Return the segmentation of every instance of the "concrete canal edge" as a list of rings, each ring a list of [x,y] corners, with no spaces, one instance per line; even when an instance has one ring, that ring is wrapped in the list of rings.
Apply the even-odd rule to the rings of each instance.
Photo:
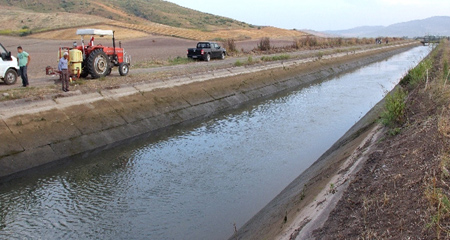
[[[35,101],[24,99],[0,103],[0,180],[5,181],[39,168],[50,166],[60,161],[87,157],[91,155],[119,145],[131,140],[144,137],[176,125],[200,120],[225,111],[236,108],[251,101],[268,97],[276,93],[304,86],[331,76],[382,60],[416,46],[416,44],[405,44],[356,54],[300,63],[281,64],[277,67],[264,69],[259,71],[247,70],[241,74],[232,74],[210,78],[206,77],[200,81],[186,81],[185,85],[180,79],[179,84],[156,87],[146,84],[110,89],[95,93]]]

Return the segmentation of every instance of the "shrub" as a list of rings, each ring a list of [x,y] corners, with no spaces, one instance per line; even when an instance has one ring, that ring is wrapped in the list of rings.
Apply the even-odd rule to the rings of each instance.
[[[449,80],[450,71],[448,62],[446,59],[444,62],[444,68],[443,66],[444,70],[443,74],[444,82],[445,82]]]
[[[239,67],[244,65],[244,63],[243,63],[239,60],[237,60],[234,65],[238,67]]]
[[[430,69],[432,65],[432,61],[428,58],[420,63],[414,68],[408,71],[407,75],[400,81],[401,86],[406,86],[408,85],[412,87],[416,86],[419,83],[424,80],[426,75],[427,69]]]
[[[407,91],[400,88],[389,94],[386,96],[384,110],[381,115],[381,122],[386,126],[391,127],[397,125],[402,124],[404,120],[406,103]]]
[[[226,49],[228,53],[236,53],[238,52],[235,41],[232,37],[231,39],[227,39],[223,41],[223,45],[225,49]]]
[[[271,43],[270,42],[270,38],[266,37],[261,39],[259,44],[258,45],[258,49],[262,51],[267,51],[272,49]]]

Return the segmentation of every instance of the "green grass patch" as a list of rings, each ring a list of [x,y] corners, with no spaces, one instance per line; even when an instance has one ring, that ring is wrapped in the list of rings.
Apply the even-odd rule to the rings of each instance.
[[[193,60],[189,58],[185,57],[181,57],[179,56],[177,57],[172,59],[172,58],[168,60],[169,65],[174,65],[187,64],[193,62]]]
[[[267,62],[272,61],[274,61],[287,60],[291,58],[290,55],[284,54],[280,55],[272,56],[265,56],[261,57],[261,61]]]
[[[234,66],[239,67],[244,65],[244,63],[239,60],[237,60],[234,64]]]

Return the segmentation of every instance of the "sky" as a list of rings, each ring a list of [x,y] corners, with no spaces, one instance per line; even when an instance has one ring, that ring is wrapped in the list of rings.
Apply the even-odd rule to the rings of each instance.
[[[204,12],[231,18],[251,24],[265,26],[271,26],[289,29],[309,29],[318,31],[333,30],[343,30],[361,26],[387,26],[392,24],[415,20],[423,19],[434,16],[450,16],[450,0],[306,0],[197,0],[168,0],[179,5]]]

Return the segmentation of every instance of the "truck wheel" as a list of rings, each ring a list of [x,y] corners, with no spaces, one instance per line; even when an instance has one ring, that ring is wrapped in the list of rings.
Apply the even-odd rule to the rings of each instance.
[[[106,76],[108,71],[110,68],[109,60],[107,56],[103,51],[102,49],[97,49],[97,50],[92,51],[87,60],[87,65],[89,72],[94,79]]]
[[[8,69],[5,74],[4,78],[4,82],[8,85],[11,85],[16,83],[18,77],[17,72],[13,69]]]
[[[129,64],[128,64],[124,62],[122,62],[121,64],[120,62],[119,68],[119,72],[121,76],[126,76],[128,74],[129,70]]]
[[[222,52],[221,57],[222,61],[223,60],[225,59],[225,54],[226,53]]]

